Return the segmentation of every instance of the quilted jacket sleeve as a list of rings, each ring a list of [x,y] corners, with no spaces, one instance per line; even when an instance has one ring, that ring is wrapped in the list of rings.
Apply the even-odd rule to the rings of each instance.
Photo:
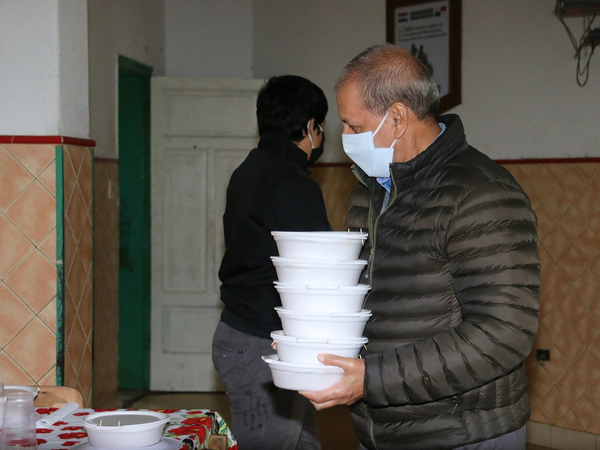
[[[539,294],[539,261],[537,249],[536,217],[527,197],[517,185],[501,179],[492,179],[464,194],[450,218],[445,244],[452,290],[459,306],[462,319],[457,325],[441,333],[392,350],[366,356],[365,401],[372,406],[379,406],[427,403],[460,394],[488,383],[513,371],[531,351],[538,324]]]

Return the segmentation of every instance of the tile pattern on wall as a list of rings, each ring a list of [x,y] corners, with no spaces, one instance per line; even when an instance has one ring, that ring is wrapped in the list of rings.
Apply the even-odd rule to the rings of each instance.
[[[93,298],[93,281],[92,246],[93,194],[92,189],[93,165],[92,148],[69,145],[63,145],[64,189],[64,275],[65,279],[64,300],[64,385],[74,387],[81,392],[86,406],[91,405],[92,390]]]
[[[56,335],[57,331],[56,300],[57,277],[56,270],[56,151],[55,145],[5,144],[0,146],[0,272],[0,372],[0,379],[8,384],[30,384],[56,385]]]
[[[526,362],[533,421],[569,429],[600,434],[600,163],[586,162],[581,163],[509,164],[505,166],[521,184],[530,197],[539,222],[538,229],[541,272],[540,324],[533,351]],[[550,360],[542,366],[536,359],[536,349],[550,349]]]
[[[356,188],[358,184],[358,180],[347,165],[340,166],[336,165],[323,165],[310,168],[312,177],[319,185],[323,193],[329,222],[334,230],[341,231],[345,229],[345,220],[349,204],[349,199]]]
[[[118,160],[95,159],[94,164],[94,327],[93,405],[97,406],[105,404],[118,395],[118,346],[119,278],[119,200],[118,177]]]

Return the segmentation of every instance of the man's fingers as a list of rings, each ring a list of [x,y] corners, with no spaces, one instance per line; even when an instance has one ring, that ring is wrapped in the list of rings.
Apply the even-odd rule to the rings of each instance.
[[[319,354],[318,359],[322,364],[330,366],[337,366],[342,368],[345,370],[350,369],[354,367],[355,358],[348,358],[336,355],[330,354]]]

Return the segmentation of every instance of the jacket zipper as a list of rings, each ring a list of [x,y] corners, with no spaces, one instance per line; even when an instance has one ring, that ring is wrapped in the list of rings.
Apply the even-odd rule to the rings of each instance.
[[[375,252],[376,232],[377,224],[381,215],[386,211],[395,200],[397,191],[394,179],[392,176],[393,192],[393,196],[390,192],[390,198],[387,206],[384,211],[378,213],[373,224],[373,217],[374,203],[371,199],[368,217],[368,223],[373,225],[369,231],[371,242],[371,248],[369,258],[369,269],[368,276],[370,285],[372,282],[373,264]],[[361,406],[362,406],[369,420],[369,437],[375,449],[378,450],[374,435],[374,422],[368,411],[366,406],[363,402]],[[358,173],[354,167],[352,169],[359,181],[366,187],[366,184]],[[366,296],[362,306],[364,307],[366,300]]]
[[[366,413],[369,418],[369,436],[372,443],[376,450],[378,449],[374,436],[373,429],[373,425],[374,423],[364,403],[362,405]]]
[[[380,218],[394,202],[397,195],[397,191],[395,181],[392,176],[391,180],[393,188],[389,194],[390,196],[388,203],[385,209],[379,212],[376,217],[371,230],[373,235],[371,242],[371,249],[369,257],[369,283],[372,283],[373,264],[374,260],[376,244],[376,231],[378,223]],[[369,210],[369,223],[372,223],[373,219],[374,202],[372,200]]]

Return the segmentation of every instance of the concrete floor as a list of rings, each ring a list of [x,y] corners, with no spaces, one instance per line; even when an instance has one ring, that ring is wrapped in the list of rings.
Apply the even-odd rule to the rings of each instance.
[[[141,408],[156,409],[212,409],[218,411],[227,423],[231,423],[228,400],[225,393],[173,393],[130,391],[119,391],[119,395],[106,404],[100,407],[105,408]],[[341,406],[318,412],[321,438],[322,450],[353,450],[358,448],[358,441],[353,431],[348,408]],[[528,444],[526,450],[552,450],[545,447]]]

